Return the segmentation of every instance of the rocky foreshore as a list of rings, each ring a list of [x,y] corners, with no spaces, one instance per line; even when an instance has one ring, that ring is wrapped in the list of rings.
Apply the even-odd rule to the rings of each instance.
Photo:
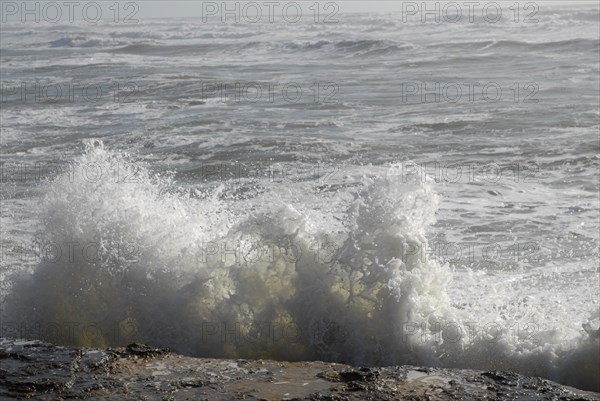
[[[284,362],[261,360],[230,360],[191,358],[141,344],[132,344],[125,348],[101,349],[66,347],[35,341],[0,339],[0,400],[161,400],[327,400],[331,401],[356,400],[600,400],[600,394],[578,390],[539,378],[527,377],[510,372],[438,369],[409,366],[381,367],[353,367],[341,364],[318,362]]]

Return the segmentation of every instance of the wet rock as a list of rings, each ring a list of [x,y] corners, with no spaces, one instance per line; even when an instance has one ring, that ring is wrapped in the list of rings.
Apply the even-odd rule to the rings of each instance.
[[[147,346],[149,345],[143,344],[134,343],[127,346],[126,350],[128,354],[146,358],[149,358],[169,353],[170,351],[166,349],[161,349],[153,347]]]
[[[508,372],[485,372],[480,375],[491,380],[496,383],[506,386],[514,386],[518,385],[519,376],[516,374]]]
[[[91,349],[57,346],[37,341],[0,339],[0,400],[126,400],[171,401],[194,400],[245,400],[378,401],[415,400],[600,400],[600,394],[577,390],[539,378],[526,377],[515,373],[497,371],[487,372],[453,369],[439,369],[407,366],[385,367],[353,367],[341,364],[318,362],[284,362],[253,360],[224,360],[186,357],[144,344],[132,344],[124,348],[106,349]]]

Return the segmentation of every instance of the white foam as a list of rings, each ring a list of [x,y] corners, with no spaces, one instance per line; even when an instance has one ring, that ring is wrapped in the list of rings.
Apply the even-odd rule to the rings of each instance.
[[[35,327],[75,327],[70,336],[57,337],[51,329],[36,333],[43,338],[80,345],[115,346],[138,340],[197,356],[327,360],[363,364],[416,364],[488,369],[508,369],[542,376],[580,387],[597,389],[599,339],[569,325],[563,328],[556,307],[533,299],[514,300],[515,290],[483,276],[456,273],[419,253],[411,253],[407,244],[426,244],[426,229],[434,222],[439,199],[427,183],[406,183],[398,168],[364,168],[345,177],[346,185],[318,193],[310,183],[263,183],[262,189],[244,193],[232,183],[181,189],[170,177],[154,175],[145,167],[133,168],[128,155],[105,149],[101,143],[92,143],[78,161],[80,166],[95,166],[105,173],[100,180],[86,180],[66,174],[48,184],[40,214],[40,240],[57,244],[78,243],[71,261],[66,256],[55,262],[41,261],[33,274],[14,281],[2,321],[15,322],[35,333]],[[93,242],[100,249],[97,260],[86,260],[80,248]],[[256,245],[276,245],[257,258]],[[591,300],[579,316],[597,312]],[[231,253],[237,244],[242,247],[237,261]],[[124,252],[123,245],[134,244],[136,252]],[[215,251],[214,244],[226,247],[224,255]],[[113,173],[119,165],[119,180]]]

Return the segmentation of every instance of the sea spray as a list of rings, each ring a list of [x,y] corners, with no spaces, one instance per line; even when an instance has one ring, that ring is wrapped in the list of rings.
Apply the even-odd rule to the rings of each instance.
[[[60,257],[41,258],[33,273],[15,277],[3,313],[3,333],[40,338],[64,344],[91,346],[115,346],[140,341],[197,356],[299,360],[325,360],[371,365],[413,364],[514,370],[592,389],[598,372],[598,337],[581,330],[580,336],[562,337],[554,330],[540,330],[536,324],[549,316],[543,306],[515,303],[510,294],[500,292],[490,299],[491,282],[480,276],[482,286],[467,307],[457,307],[453,299],[458,295],[448,289],[454,278],[469,280],[414,248],[414,244],[427,248],[426,230],[434,223],[439,200],[428,182],[407,181],[399,166],[360,168],[344,177],[343,185],[323,189],[310,182],[263,183],[262,189],[243,196],[226,181],[189,189],[168,175],[157,175],[128,155],[105,148],[101,142],[90,142],[75,166],[111,173],[88,175],[83,179],[67,174],[48,182],[39,213],[40,222],[39,243],[59,245]]]

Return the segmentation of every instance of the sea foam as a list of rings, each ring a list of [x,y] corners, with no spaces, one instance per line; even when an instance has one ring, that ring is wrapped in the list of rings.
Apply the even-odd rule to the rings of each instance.
[[[183,185],[168,174],[156,174],[124,153],[108,149],[100,142],[90,142],[73,169],[86,175],[69,172],[47,183],[39,211],[40,227],[37,243],[54,245],[54,256],[41,257],[32,274],[15,275],[3,312],[3,335],[41,338],[63,344],[90,346],[119,346],[138,340],[194,356],[296,360],[325,360],[368,365],[412,364],[485,369],[505,369],[545,377],[582,388],[598,390],[599,339],[592,327],[567,336],[552,318],[552,309],[515,301],[513,293],[499,291],[492,306],[487,287],[469,286],[474,274],[459,273],[413,249],[427,245],[426,233],[434,223],[440,200],[427,182],[407,182],[397,166],[360,168],[340,179],[340,186],[324,186],[309,182],[212,182]],[[458,306],[456,300],[469,293],[470,304]],[[464,288],[455,282],[464,279]]]

